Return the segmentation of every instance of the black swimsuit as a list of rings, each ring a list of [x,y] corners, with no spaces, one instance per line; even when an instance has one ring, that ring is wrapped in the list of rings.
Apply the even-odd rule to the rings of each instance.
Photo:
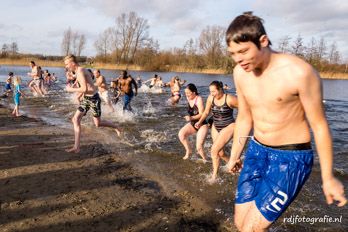
[[[196,104],[197,100],[197,96],[196,98],[193,106],[192,108],[188,102],[188,111],[187,111],[189,115],[190,117],[191,115],[191,117],[199,114],[199,110]],[[200,120],[191,120],[190,123],[196,131],[197,130],[198,130],[195,126],[195,124]],[[202,123],[202,125],[208,124],[207,123],[205,119]]]
[[[217,131],[219,132],[224,128],[235,122],[235,120],[233,116],[233,109],[227,105],[226,101],[227,97],[227,93],[225,96],[225,101],[223,105],[221,106],[219,106],[215,105],[214,100],[213,98],[212,106],[213,122],[213,123]]]

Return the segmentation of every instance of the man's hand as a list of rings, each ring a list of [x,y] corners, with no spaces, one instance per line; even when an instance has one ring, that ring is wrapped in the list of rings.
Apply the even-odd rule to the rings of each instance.
[[[232,174],[240,172],[240,171],[242,167],[242,162],[240,158],[236,159],[230,159],[226,166],[228,172],[232,173]]]
[[[336,204],[340,207],[344,206],[347,202],[347,200],[344,193],[344,187],[340,181],[335,178],[333,178],[324,182],[323,181],[323,186],[322,186],[325,197],[328,204],[332,204],[334,201],[338,201],[338,204]]]

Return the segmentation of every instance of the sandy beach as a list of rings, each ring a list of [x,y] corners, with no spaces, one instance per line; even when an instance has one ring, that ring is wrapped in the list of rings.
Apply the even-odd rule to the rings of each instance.
[[[71,154],[64,151],[68,144],[73,144],[72,130],[64,130],[46,124],[42,121],[25,117],[9,117],[11,111],[1,106],[0,111],[0,187],[0,200],[1,206],[0,217],[1,231],[140,231],[221,231],[234,230],[233,226],[226,220],[218,217],[214,211],[191,193],[160,183],[165,180],[164,175],[155,177],[143,172],[129,161],[122,159],[122,155],[111,152],[112,146],[107,148],[101,144],[86,137],[83,138],[81,154]]]

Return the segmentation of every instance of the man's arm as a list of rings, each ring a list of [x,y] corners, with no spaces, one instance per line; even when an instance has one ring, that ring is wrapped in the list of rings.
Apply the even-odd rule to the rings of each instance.
[[[131,84],[133,84],[135,89],[135,96],[136,96],[138,91],[138,87],[136,82],[132,77],[131,79]]]
[[[104,82],[103,81],[102,77],[98,78],[95,78],[96,80],[94,84],[94,86],[98,86],[96,87],[102,86],[100,85]]]
[[[233,142],[229,161],[227,165],[227,170],[233,173],[238,172],[241,167],[241,162],[240,157],[246,142],[246,139],[250,132],[252,128],[252,117],[251,110],[240,87],[240,84],[238,78],[238,74],[235,67],[234,73],[235,73],[234,77],[236,89],[238,96],[237,100],[238,112],[236,120],[233,138]]]
[[[86,77],[82,69],[79,69],[76,74],[77,74],[77,78],[76,80],[80,85],[81,86],[77,88],[73,88],[69,86],[66,87],[67,92],[74,92],[85,93],[87,90],[87,84]]]
[[[302,76],[300,77],[298,87],[300,100],[302,104],[308,121],[313,132],[320,163],[323,186],[323,190],[328,204],[331,204],[335,200],[339,202],[338,206],[342,206],[346,204],[347,200],[344,195],[344,188],[340,181],[335,178],[333,174],[333,152],[332,139],[328,123],[326,118],[322,101],[322,88],[319,75],[310,67],[306,67]]]

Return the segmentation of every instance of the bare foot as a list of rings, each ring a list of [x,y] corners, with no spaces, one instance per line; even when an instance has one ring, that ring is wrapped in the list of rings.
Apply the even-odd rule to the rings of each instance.
[[[69,153],[79,153],[80,149],[78,148],[73,147],[73,148],[68,149],[64,150]]]
[[[183,160],[187,160],[189,158],[190,154],[191,153],[186,153],[184,157],[183,156]]]
[[[122,134],[123,130],[119,128],[116,128],[114,129],[118,136],[118,137],[122,138],[123,137]]]
[[[212,185],[216,183],[217,181],[217,177],[214,175],[212,175],[208,180],[208,184]]]

